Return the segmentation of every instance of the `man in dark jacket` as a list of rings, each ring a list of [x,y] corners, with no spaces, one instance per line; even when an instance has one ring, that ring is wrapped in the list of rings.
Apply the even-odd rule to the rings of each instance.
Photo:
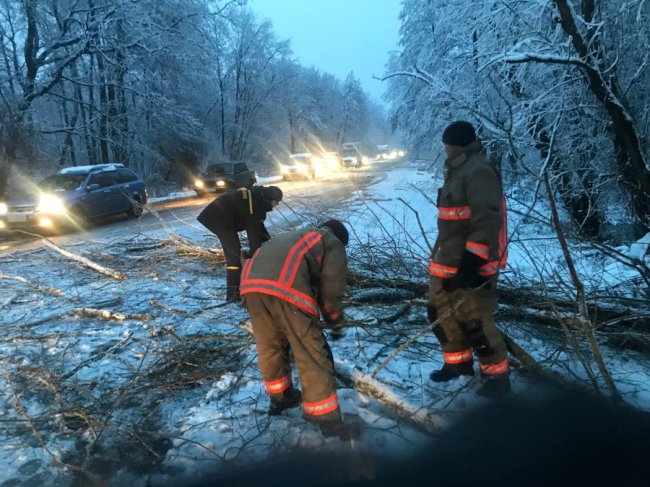
[[[221,243],[226,261],[227,279],[227,301],[232,302],[240,300],[239,286],[240,282],[242,250],[238,232],[246,230],[250,248],[249,253],[245,257],[252,255],[262,244],[271,238],[263,222],[266,218],[266,213],[272,210],[282,199],[283,195],[281,189],[275,186],[255,186],[249,190],[244,188],[230,193],[225,193],[214,200],[198,215],[197,220],[218,237]]]
[[[493,314],[496,307],[496,283],[498,271],[505,267],[507,256],[506,210],[499,174],[482,153],[482,147],[471,124],[460,120],[449,125],[443,133],[442,139],[446,154],[444,183],[438,194],[438,238],[433,249],[429,268],[431,276],[428,313],[430,323],[440,322],[433,330],[441,344],[444,360],[442,369],[431,373],[431,380],[438,382],[448,381],[461,375],[474,376],[472,350],[477,354],[483,385],[477,394],[490,397],[500,396],[510,391],[507,349],[502,336],[494,323]]]
[[[325,436],[337,436],[345,440],[358,434],[357,424],[344,424],[340,411],[336,388],[332,353],[323,333],[323,326],[342,329],[342,296],[347,283],[347,260],[345,250],[349,236],[345,227],[339,220],[329,220],[321,225],[283,234],[261,247],[251,259],[246,262],[242,274],[241,292],[250,315],[257,348],[260,370],[270,401],[269,415],[279,415],[283,410],[299,406],[301,399],[300,391],[293,387],[289,355],[289,349],[293,352],[304,394],[303,411],[305,419],[316,424]],[[318,318],[322,314],[325,325]]]

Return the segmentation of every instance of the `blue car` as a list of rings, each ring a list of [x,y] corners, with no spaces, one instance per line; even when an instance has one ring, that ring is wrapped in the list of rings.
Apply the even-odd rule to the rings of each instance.
[[[125,212],[131,217],[136,218],[140,216],[147,201],[147,194],[144,183],[136,173],[120,164],[99,164],[65,168],[41,181],[30,194],[16,197],[5,202],[0,202],[0,229],[6,229],[22,227],[31,227],[43,229],[55,229],[63,227],[85,227],[101,217]]]

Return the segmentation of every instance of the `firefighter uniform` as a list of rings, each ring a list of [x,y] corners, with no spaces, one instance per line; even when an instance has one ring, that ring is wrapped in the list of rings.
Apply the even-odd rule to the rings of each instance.
[[[507,350],[502,336],[494,324],[493,313],[496,307],[496,277],[499,270],[505,267],[507,255],[506,209],[499,176],[495,169],[481,152],[481,142],[476,140],[463,147],[462,153],[445,161],[444,183],[438,194],[438,238],[434,246],[429,266],[431,281],[429,293],[430,322],[439,317],[441,323],[433,330],[441,344],[445,365],[442,371],[432,373],[432,380],[448,380],[460,374],[473,375],[473,350],[477,354],[482,378],[494,378],[508,373]]]
[[[332,354],[323,332],[323,325],[319,318],[321,313],[325,322],[331,324],[339,322],[342,316],[342,297],[347,281],[347,261],[344,246],[347,242],[347,229],[343,240],[326,225],[282,234],[261,247],[253,257],[245,263],[242,275],[241,292],[252,321],[261,373],[267,392],[273,401],[282,401],[287,391],[293,390],[289,357],[289,348],[293,354],[302,387],[304,417],[318,424],[342,424],[335,382]]]
[[[235,301],[239,299],[239,289],[241,269],[241,254],[242,250],[238,232],[246,230],[249,243],[251,255],[266,241],[271,238],[263,222],[266,218],[266,213],[273,210],[272,200],[278,202],[282,199],[282,193],[279,188],[272,186],[267,187],[255,186],[250,190],[243,188],[234,192],[223,194],[211,202],[199,215],[197,219],[200,223],[216,235],[220,240],[226,261],[227,277],[227,301]]]

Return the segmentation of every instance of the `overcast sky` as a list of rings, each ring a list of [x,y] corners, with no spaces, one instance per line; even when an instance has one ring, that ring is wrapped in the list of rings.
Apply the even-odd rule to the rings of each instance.
[[[273,23],[275,32],[282,39],[290,39],[293,52],[301,64],[315,67],[322,71],[328,72],[343,80],[349,72],[353,71],[373,100],[380,102],[386,84],[372,78],[373,75],[380,76],[384,73],[384,66],[388,58],[388,52],[397,49],[399,22],[400,0],[249,0],[248,4],[262,18],[269,18]]]

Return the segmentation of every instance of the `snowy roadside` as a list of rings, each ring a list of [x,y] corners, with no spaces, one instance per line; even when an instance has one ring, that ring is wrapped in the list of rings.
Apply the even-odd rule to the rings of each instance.
[[[348,447],[337,440],[324,439],[314,427],[304,422],[298,409],[271,420],[264,414],[268,403],[257,368],[254,342],[246,329],[247,311],[235,305],[222,306],[224,273],[217,254],[212,258],[180,254],[173,245],[159,245],[170,236],[159,229],[133,238],[75,247],[75,252],[128,275],[127,281],[114,280],[70,263],[63,257],[44,248],[0,257],[0,273],[21,276],[37,288],[9,280],[0,292],[2,315],[0,420],[7,426],[1,434],[0,456],[6,467],[0,475],[0,483],[68,485],[75,465],[81,476],[97,475],[113,485],[156,485],[180,483],[215,472],[222,466],[263,462],[272,452],[321,449],[336,451]],[[427,375],[442,364],[436,339],[429,332],[371,377],[399,345],[427,328],[423,309],[415,304],[394,322],[384,320],[405,302],[423,298],[404,290],[393,303],[377,303],[367,298],[369,289],[353,288],[349,290],[347,314],[351,325],[344,339],[331,344],[340,371],[383,387],[385,395],[404,401],[405,408],[442,426],[487,402],[473,393],[478,380],[458,379],[442,386],[431,383]],[[330,215],[344,219],[354,231],[349,260],[353,270],[387,280],[398,278],[426,284],[426,262],[431,236],[435,234],[435,208],[430,201],[438,183],[416,163],[393,168],[382,182],[356,193]],[[366,426],[358,448],[361,453],[405,456],[431,438],[368,395],[343,387],[340,396],[343,412],[361,417]],[[511,228],[518,228],[510,250],[511,265],[503,277],[512,286],[529,286],[531,281],[564,282],[566,273],[557,244],[548,228],[534,222],[522,222],[511,213]],[[586,372],[573,352],[562,345],[563,335],[509,318],[499,324],[540,362],[572,378],[586,379]],[[626,401],[650,411],[650,365],[645,355],[605,348],[605,355]],[[636,277],[629,268],[588,252],[579,259],[585,280],[609,291],[621,290],[634,297]],[[514,395],[535,395],[537,386],[526,377],[513,374]],[[296,215],[279,207],[270,217],[272,231],[296,220]],[[105,319],[82,312],[81,308],[113,311],[125,316]],[[185,226],[183,237],[205,245],[202,231]],[[60,289],[61,296],[43,289]]]

